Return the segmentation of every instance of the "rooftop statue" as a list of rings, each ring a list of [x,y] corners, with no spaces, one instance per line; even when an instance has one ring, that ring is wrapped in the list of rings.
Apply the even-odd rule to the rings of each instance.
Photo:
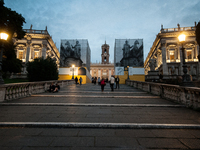
[[[150,71],[155,71],[156,65],[157,67],[156,60],[157,59],[152,58],[151,58],[149,62]]]

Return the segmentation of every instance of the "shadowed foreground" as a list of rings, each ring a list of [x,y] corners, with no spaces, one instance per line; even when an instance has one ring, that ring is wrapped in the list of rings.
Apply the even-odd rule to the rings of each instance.
[[[0,103],[0,144],[1,150],[7,149],[24,150],[40,149],[45,150],[53,149],[74,150],[82,149],[89,150],[113,150],[120,149],[125,150],[164,149],[200,149],[200,113],[186,108],[182,105],[165,100],[137,89],[132,88],[125,85],[120,85],[120,89],[113,92],[110,91],[110,87],[106,85],[104,93],[100,91],[100,86],[91,84],[85,85],[73,85],[62,88],[59,93],[44,93],[16,100]]]

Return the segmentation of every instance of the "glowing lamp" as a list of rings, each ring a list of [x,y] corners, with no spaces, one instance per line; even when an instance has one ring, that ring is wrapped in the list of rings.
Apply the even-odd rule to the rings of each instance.
[[[182,34],[178,36],[179,42],[184,42],[185,40],[186,35],[184,34]]]
[[[0,39],[7,40],[8,36],[8,34],[2,32],[1,34],[0,32]]]

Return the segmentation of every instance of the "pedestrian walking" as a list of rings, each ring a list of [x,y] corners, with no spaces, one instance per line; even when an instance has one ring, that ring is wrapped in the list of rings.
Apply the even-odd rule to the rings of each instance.
[[[82,77],[79,78],[80,86],[82,83],[82,79],[83,81]]]
[[[75,80],[76,86],[78,82],[78,78],[76,76]]]
[[[116,87],[115,87],[117,90],[117,86],[119,90],[119,82],[120,80],[118,76],[117,77],[116,79],[115,77]]]
[[[97,78],[95,76],[94,81],[94,85],[96,85]]]
[[[100,77],[99,76],[98,79],[98,85],[101,85],[100,81],[101,82]]]
[[[114,85],[115,79],[113,75],[112,75],[110,79],[110,83],[111,91],[114,91]]]
[[[102,93],[104,91],[104,87],[106,84],[105,80],[102,78],[101,82],[100,80],[101,89]]]

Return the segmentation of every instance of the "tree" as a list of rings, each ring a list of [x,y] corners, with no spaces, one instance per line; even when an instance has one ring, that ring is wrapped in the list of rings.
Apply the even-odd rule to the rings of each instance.
[[[21,60],[17,59],[16,56],[14,48],[14,44],[12,39],[14,35],[17,39],[20,39],[24,37],[25,33],[22,28],[24,22],[26,24],[24,16],[23,18],[22,15],[17,13],[16,11],[12,11],[11,9],[4,6],[4,0],[0,0],[0,22],[0,32],[4,31],[5,32],[9,35],[7,41],[4,45],[5,49],[3,55],[3,59],[2,64],[3,62],[2,68],[3,72],[12,72],[16,73],[21,72],[21,68],[22,64]]]
[[[196,40],[199,46],[200,46],[200,22],[197,23],[199,24],[197,24],[195,33],[196,35]],[[198,57],[200,63],[200,49],[199,51],[199,54]]]
[[[25,65],[27,65],[27,72],[28,72],[27,76],[30,82],[33,81],[40,81],[57,80],[58,78],[58,72],[57,65],[55,61],[49,57],[48,56],[45,60],[42,56],[42,58],[38,58],[34,59],[34,61],[33,62],[29,62]]]
[[[6,74],[9,72],[10,73],[15,72],[13,73],[17,73],[21,72],[22,65],[22,61],[18,59],[16,59],[16,54],[14,50],[15,46],[13,45],[7,45],[6,49],[4,50],[4,54],[2,64],[3,62],[2,69],[4,73],[3,76],[5,78],[10,75]]]

